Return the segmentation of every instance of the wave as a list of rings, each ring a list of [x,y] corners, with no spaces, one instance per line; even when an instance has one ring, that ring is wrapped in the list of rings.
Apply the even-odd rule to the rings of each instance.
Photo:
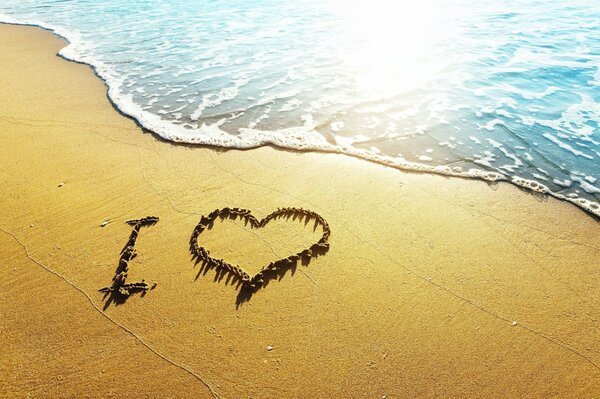
[[[461,167],[435,166],[409,161],[400,156],[393,157],[355,148],[348,141],[346,145],[333,144],[317,131],[315,122],[307,115],[302,126],[275,130],[262,130],[254,128],[241,128],[236,136],[221,130],[219,123],[208,125],[204,124],[198,129],[192,130],[180,125],[164,120],[158,115],[147,111],[133,101],[132,95],[122,91],[125,81],[110,73],[110,67],[94,57],[84,54],[84,50],[89,49],[92,45],[85,42],[77,32],[61,27],[34,20],[23,21],[5,14],[0,14],[0,23],[33,26],[48,30],[66,41],[67,45],[59,51],[58,55],[68,60],[89,65],[98,77],[104,81],[107,87],[108,97],[114,106],[124,114],[134,119],[144,128],[169,141],[188,144],[241,149],[249,149],[267,145],[299,151],[314,151],[347,155],[409,172],[430,173],[444,176],[482,180],[489,182],[507,182],[535,193],[546,195],[574,204],[595,217],[600,219],[600,203],[581,197],[574,193],[564,194],[554,191],[540,182],[515,175],[508,176],[497,172],[473,168],[465,170]],[[220,93],[207,97],[207,101],[218,102],[235,93]],[[484,165],[494,157],[489,154],[474,162]],[[503,123],[494,119],[493,124]],[[199,108],[198,117],[203,112]],[[238,82],[241,86],[247,82]],[[494,126],[485,126],[486,130]],[[543,95],[550,94],[544,91]],[[585,183],[580,177],[579,181]]]

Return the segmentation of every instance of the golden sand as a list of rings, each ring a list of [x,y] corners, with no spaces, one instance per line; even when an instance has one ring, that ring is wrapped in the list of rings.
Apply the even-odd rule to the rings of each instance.
[[[600,398],[600,224],[572,205],[549,198],[538,198],[507,184],[490,186],[482,182],[407,173],[339,155],[288,152],[266,147],[247,151],[227,151],[170,144],[144,132],[131,120],[117,113],[106,98],[106,88],[87,66],[70,62],[55,56],[64,42],[39,28],[0,25],[0,291],[0,398],[164,397],[207,398],[493,398]],[[247,208],[259,219],[280,207],[301,207],[317,212],[331,225],[330,252],[273,280],[244,303],[238,304],[239,287],[226,277],[215,280],[215,269],[202,273],[190,254],[188,241],[201,216],[223,207]],[[206,233],[202,243],[213,253],[255,274],[262,265],[299,251],[321,234],[298,221],[279,222],[260,230],[227,219]],[[138,256],[129,263],[129,281],[143,281],[156,288],[106,307],[99,289],[110,284],[131,228],[124,221],[150,215],[161,218],[157,225],[141,228],[136,245]]]

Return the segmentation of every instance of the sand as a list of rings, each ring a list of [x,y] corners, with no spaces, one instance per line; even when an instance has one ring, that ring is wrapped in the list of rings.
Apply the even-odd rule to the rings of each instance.
[[[341,155],[289,152],[267,147],[243,151],[182,146],[161,141],[115,110],[106,96],[106,88],[89,67],[56,56],[64,41],[39,28],[0,25],[0,354],[0,398],[166,397],[223,398],[468,398],[599,398],[600,390],[600,223],[571,204],[534,196],[505,183],[490,186],[483,182],[404,172]],[[247,208],[259,219],[280,207],[302,207],[317,212],[331,225],[330,252],[272,281],[243,304],[238,301],[239,288],[226,278],[215,281],[215,270],[200,273],[189,252],[189,238],[201,216],[225,206]],[[300,222],[282,221],[262,230],[227,220],[208,231],[202,242],[215,254],[242,265],[251,275],[269,262],[296,252],[321,234]],[[136,246],[139,256],[130,262],[129,281],[145,281],[156,288],[106,307],[99,289],[110,284],[131,228],[124,221],[150,215],[161,218],[157,225],[142,228]]]

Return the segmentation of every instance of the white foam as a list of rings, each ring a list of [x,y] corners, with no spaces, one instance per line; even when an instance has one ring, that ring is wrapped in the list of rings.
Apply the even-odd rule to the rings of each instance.
[[[572,180],[578,182],[582,189],[588,193],[595,194],[600,193],[600,188],[597,187],[585,180],[585,179],[578,176],[574,174],[570,174],[572,175],[570,176]]]
[[[330,124],[330,127],[332,131],[337,132],[341,130],[344,126],[344,122],[340,121],[337,121]]]
[[[288,101],[282,105],[279,111],[284,112],[290,111],[294,110],[298,108],[302,105],[302,101],[298,99],[293,99]]]
[[[495,155],[491,152],[486,150],[484,153],[485,156],[475,155],[476,157],[474,160],[475,163],[486,166],[490,168],[494,168],[493,167],[491,163],[495,161]]]
[[[484,125],[479,125],[479,127],[486,130],[492,131],[494,130],[496,126],[501,125],[501,126],[505,126],[505,122],[499,119],[494,119],[490,121],[489,121]]]
[[[219,92],[213,93],[206,95],[202,98],[201,102],[196,109],[191,115],[192,120],[198,120],[206,109],[212,107],[222,104],[224,101],[233,99],[237,97],[239,93],[239,89],[249,81],[248,79],[235,81],[233,86],[222,88]]]
[[[556,144],[560,147],[574,154],[574,155],[584,157],[588,159],[593,159],[593,157],[578,150],[577,150],[570,145],[566,143],[565,143],[552,135],[548,133],[544,133],[543,136],[544,137]]]
[[[571,187],[572,183],[572,181],[568,179],[562,180],[555,178],[553,179],[553,183],[563,187]]]

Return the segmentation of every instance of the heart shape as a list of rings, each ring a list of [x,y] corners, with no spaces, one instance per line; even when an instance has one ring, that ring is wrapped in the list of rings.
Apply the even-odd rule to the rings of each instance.
[[[194,230],[190,239],[190,251],[194,258],[204,262],[210,267],[229,273],[240,280],[244,288],[255,291],[262,287],[268,280],[282,271],[295,266],[299,260],[308,262],[312,258],[326,253],[329,249],[328,239],[331,233],[329,226],[323,217],[315,212],[301,208],[288,207],[279,209],[260,220],[253,216],[249,210],[229,207],[215,210],[206,216],[202,216]],[[228,218],[234,220],[238,218],[243,220],[253,228],[263,228],[272,220],[283,218],[303,218],[307,221],[314,220],[316,224],[322,226],[323,234],[317,243],[297,253],[270,263],[262,268],[257,274],[252,277],[238,265],[233,265],[221,259],[212,258],[207,250],[198,244],[198,239],[201,233],[210,226],[219,216],[223,219]]]

